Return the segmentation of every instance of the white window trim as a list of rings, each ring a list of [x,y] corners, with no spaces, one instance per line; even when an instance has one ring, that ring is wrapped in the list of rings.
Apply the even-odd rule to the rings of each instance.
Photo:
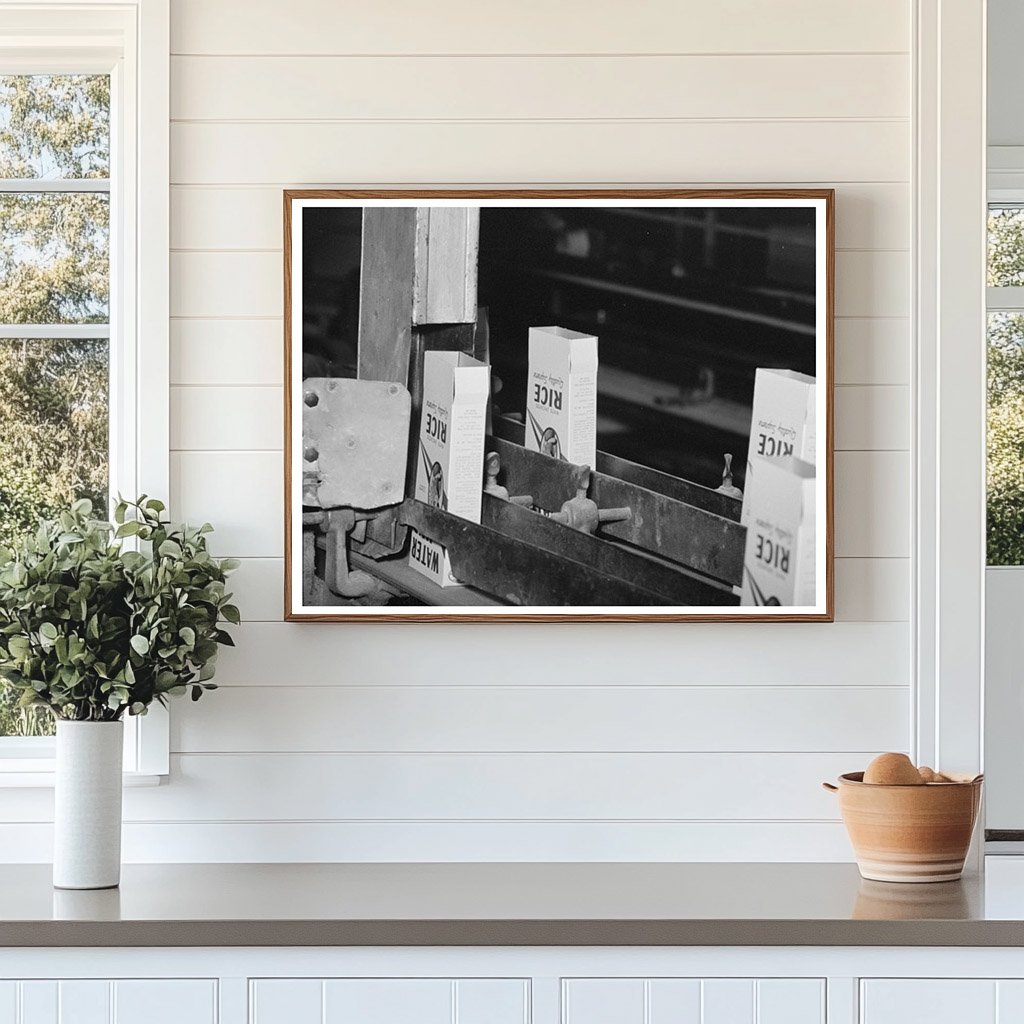
[[[913,444],[915,559],[914,718],[916,729],[912,751],[919,763],[965,771],[983,768],[983,699],[985,530],[985,448],[986,38],[985,5],[972,0],[918,0],[916,13],[915,234],[916,430]]]
[[[111,288],[110,317],[111,349],[111,490],[127,495],[145,493],[166,498],[169,492],[169,0],[22,2],[0,1],[0,69],[3,73],[88,72],[112,74]],[[140,784],[169,773],[169,719],[166,711],[155,705],[147,716],[125,718],[125,777]],[[6,738],[0,741],[0,787],[53,785],[52,742]]]

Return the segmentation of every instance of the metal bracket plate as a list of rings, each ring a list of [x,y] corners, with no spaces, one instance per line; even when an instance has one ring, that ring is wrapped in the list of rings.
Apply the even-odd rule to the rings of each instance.
[[[304,381],[302,389],[303,459],[303,500],[306,505],[325,508],[347,507],[366,510],[397,504],[403,500],[409,435],[411,402],[408,390],[400,383],[340,378],[311,378]]]

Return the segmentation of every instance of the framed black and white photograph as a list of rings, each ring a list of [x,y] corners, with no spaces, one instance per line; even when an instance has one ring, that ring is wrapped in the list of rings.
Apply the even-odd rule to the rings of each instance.
[[[292,620],[378,621],[832,620],[832,450],[833,192],[829,190],[661,190],[285,191],[284,199],[286,390],[286,617]]]

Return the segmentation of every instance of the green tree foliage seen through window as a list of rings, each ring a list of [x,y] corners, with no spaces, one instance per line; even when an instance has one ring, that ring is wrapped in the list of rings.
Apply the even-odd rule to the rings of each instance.
[[[988,319],[988,357],[987,560],[989,565],[1024,565],[1024,313],[991,312]],[[988,225],[988,287],[1018,287],[1024,284],[1024,208],[998,208],[990,210]]]
[[[61,338],[62,325],[105,324],[109,317],[109,197],[106,191],[33,191],[31,181],[104,179],[110,176],[110,84],[108,76],[66,75],[0,75],[0,178],[26,180],[24,190],[0,193],[0,324],[49,326],[49,338],[0,338],[0,544],[6,544],[44,517],[82,497],[89,498],[101,516],[106,511],[108,483],[108,341],[103,338]],[[18,710],[7,692],[0,688],[0,735],[35,735],[48,729],[48,719]]]

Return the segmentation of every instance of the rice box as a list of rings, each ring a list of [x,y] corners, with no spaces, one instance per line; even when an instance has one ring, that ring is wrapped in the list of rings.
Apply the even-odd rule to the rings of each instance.
[[[576,464],[594,467],[596,458],[596,431],[598,344],[597,337],[555,326],[530,328],[528,336],[529,362],[527,406],[526,448]]]
[[[815,466],[792,457],[777,459],[755,458],[748,465],[744,503],[747,530],[740,605],[774,607],[808,606],[816,604],[815,514],[816,508],[816,487]]]
[[[424,353],[423,386],[415,496],[419,500],[445,510],[451,514],[479,523],[481,514],[485,427],[490,385],[490,366],[465,354],[457,352],[428,351]],[[410,540],[409,565],[442,587],[460,584],[453,575],[447,549],[412,530]]]

